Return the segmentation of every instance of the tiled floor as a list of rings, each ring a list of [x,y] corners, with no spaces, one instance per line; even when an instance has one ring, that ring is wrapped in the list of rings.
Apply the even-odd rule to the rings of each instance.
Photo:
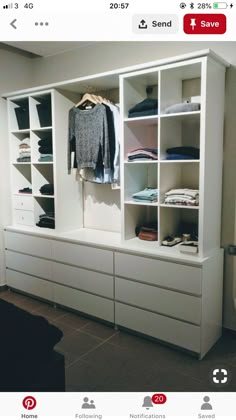
[[[0,297],[32,313],[44,316],[53,324],[59,327],[64,332],[64,336],[56,349],[65,355],[66,363],[66,391],[73,391],[182,391],[236,391],[236,337],[227,334],[220,340],[203,360],[199,361],[184,353],[121,331],[116,331],[111,327],[80,316],[60,308],[55,308],[47,304],[13,292],[7,291],[0,294]],[[210,370],[216,367],[226,367],[232,376],[230,383],[222,388],[218,388],[212,384],[209,378]]]

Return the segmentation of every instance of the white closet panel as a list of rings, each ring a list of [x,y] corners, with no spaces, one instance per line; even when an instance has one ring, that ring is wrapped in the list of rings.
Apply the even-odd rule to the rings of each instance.
[[[140,309],[135,308],[119,303],[115,303],[115,320],[116,324],[159,339],[185,348],[195,352],[200,352],[200,327],[159,315]]]
[[[22,291],[47,300],[52,301],[53,299],[53,285],[51,282],[44,280],[28,275],[21,273],[8,269],[6,271],[6,277],[7,285],[18,290]]]
[[[11,269],[42,278],[52,280],[52,263],[49,261],[34,257],[10,251],[6,251],[6,267]]]
[[[79,268],[67,265],[57,263],[53,263],[53,279],[55,282],[63,284],[63,285],[86,291],[91,293],[101,295],[112,299],[114,298],[113,281],[113,277],[108,275]]]
[[[115,271],[116,275],[140,281],[145,283],[149,283],[168,288],[181,291],[192,294],[201,295],[201,268],[179,264],[153,259],[121,253],[115,253]]]
[[[51,241],[46,239],[34,236],[26,235],[14,232],[6,231],[5,234],[5,246],[8,250],[17,251],[28,254],[34,255],[40,257],[44,257],[50,259],[51,257]]]
[[[34,226],[34,213],[30,211],[22,210],[13,210],[13,217],[16,224],[24,225],[29,226]]]
[[[116,278],[115,282],[116,300],[165,315],[192,323],[198,325],[201,323],[201,298],[190,296],[183,294],[146,285],[131,281],[125,280],[120,278]]]
[[[62,305],[91,315],[114,323],[114,302],[110,300],[92,295],[63,286],[54,284],[54,294],[55,302]]]

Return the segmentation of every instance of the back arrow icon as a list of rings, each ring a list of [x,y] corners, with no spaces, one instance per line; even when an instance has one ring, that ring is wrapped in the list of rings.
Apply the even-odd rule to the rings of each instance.
[[[18,29],[17,28],[15,25],[15,21],[16,23],[17,19],[14,19],[10,24],[14,29]]]

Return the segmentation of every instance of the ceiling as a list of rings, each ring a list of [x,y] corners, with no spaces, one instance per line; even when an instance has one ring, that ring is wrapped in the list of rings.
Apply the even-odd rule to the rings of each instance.
[[[36,42],[38,41],[30,42],[24,42],[18,41],[20,42],[4,42],[4,44],[8,45],[15,48],[40,56],[45,57],[54,55],[58,54],[75,49],[82,48],[89,45],[93,44],[93,42]]]

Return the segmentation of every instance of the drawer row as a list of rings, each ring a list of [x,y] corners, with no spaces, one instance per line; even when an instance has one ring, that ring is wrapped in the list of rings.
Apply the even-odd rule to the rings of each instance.
[[[193,324],[200,325],[201,321],[201,298],[157,287],[118,277],[113,278],[113,276],[97,272],[76,267],[18,253],[11,251],[6,251],[6,264],[7,268],[13,270],[56,283],[71,288],[86,292],[113,300],[114,300],[144,309],[188,322]]]
[[[52,240],[34,236],[21,234],[7,231],[5,234],[5,246],[8,252],[13,251],[22,253],[21,259],[24,259],[23,253],[34,257],[44,258],[45,270],[47,270],[46,260],[50,260],[78,267],[124,278],[185,293],[197,296],[201,296],[202,286],[202,271],[201,267],[197,267],[144,257],[106,250],[89,246]],[[48,275],[42,277],[48,279]]]
[[[56,303],[107,321],[112,323],[150,336],[187,349],[196,353],[200,353],[200,326],[194,325],[139,308],[134,307],[127,304],[111,300],[74,289],[26,274],[9,269],[7,269],[7,284],[14,288]]]

